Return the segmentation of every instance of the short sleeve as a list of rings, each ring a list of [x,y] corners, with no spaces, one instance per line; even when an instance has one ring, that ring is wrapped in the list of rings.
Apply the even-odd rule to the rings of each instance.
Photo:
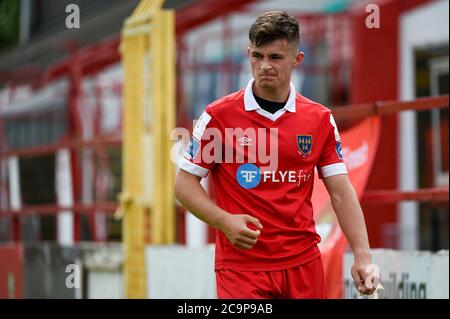
[[[340,137],[337,126],[331,113],[331,112],[327,115],[328,119],[324,122],[325,142],[317,166],[318,168],[319,178],[323,178],[332,176],[340,174],[347,174],[346,166],[343,160],[342,149],[342,145]]]
[[[214,119],[209,112],[205,110],[198,120],[194,128],[187,148],[180,163],[180,168],[190,173],[199,177],[206,177],[209,171],[216,162],[222,146],[220,131],[216,121]]]

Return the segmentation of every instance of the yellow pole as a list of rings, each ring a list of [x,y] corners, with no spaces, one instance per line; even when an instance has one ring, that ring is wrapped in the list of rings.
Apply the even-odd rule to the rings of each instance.
[[[135,200],[141,196],[142,188],[141,174],[142,170],[142,151],[141,138],[143,129],[142,124],[143,110],[142,106],[143,90],[143,81],[133,80],[134,75],[139,78],[142,73],[140,69],[140,62],[143,58],[145,40],[141,37],[125,38],[123,43],[124,87],[124,105],[123,150],[123,191],[122,195],[123,225],[124,259],[125,291],[126,298],[145,298],[146,294],[145,249],[145,219],[144,208]],[[127,53],[133,51],[133,55]]]
[[[155,154],[154,161],[154,200],[151,211],[151,242],[154,244],[163,244],[162,238],[163,218],[164,211],[163,192],[164,177],[165,155],[162,151],[163,139],[163,132],[164,124],[162,120],[164,107],[162,105],[163,100],[162,83],[161,81],[163,73],[163,51],[161,47],[162,41],[162,16],[159,11],[153,16],[151,38],[152,45],[151,58],[152,78],[156,80],[152,84],[152,97],[153,115],[154,117],[152,131],[154,139]]]
[[[160,10],[163,0],[142,0],[134,11],[131,17],[126,20],[122,33],[121,51],[123,56],[124,78],[124,116],[123,139],[123,191],[120,197],[120,210],[123,216],[124,266],[125,292],[127,298],[147,298],[147,285],[145,257],[146,211],[150,208],[150,231],[151,244],[169,244],[175,242],[175,210],[173,188],[174,171],[170,156],[171,143],[169,134],[175,125],[175,59],[174,12],[170,10]]]
[[[164,53],[164,69],[162,82],[164,95],[164,104],[162,107],[164,111],[164,122],[165,126],[163,132],[163,152],[166,157],[164,162],[166,165],[165,170],[165,179],[164,204],[165,202],[163,230],[164,228],[163,239],[163,243],[174,243],[176,238],[175,233],[175,218],[174,189],[173,185],[174,181],[174,165],[171,160],[170,155],[172,144],[169,137],[176,124],[175,85],[175,13],[171,10],[163,10],[162,15],[163,27],[162,32],[164,41],[162,45]]]
[[[151,234],[152,244],[167,244],[175,242],[175,218],[173,185],[174,173],[173,164],[170,157],[170,152],[172,145],[170,138],[170,133],[173,129],[175,125],[175,84],[174,15],[173,11],[163,10],[154,15],[153,19],[151,36],[152,48],[152,70],[153,78],[158,80],[158,85],[152,85],[153,91],[153,114],[154,118],[152,131],[154,139],[155,152],[158,156],[154,156],[155,163],[154,186],[154,201],[152,207]]]

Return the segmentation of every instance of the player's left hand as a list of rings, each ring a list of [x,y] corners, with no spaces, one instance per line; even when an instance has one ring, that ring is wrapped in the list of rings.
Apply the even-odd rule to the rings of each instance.
[[[355,261],[352,267],[351,272],[356,287],[358,291],[362,294],[366,295],[370,295],[374,292],[378,285],[380,280],[380,274],[379,267],[376,265],[371,263],[370,258],[361,258],[355,257]]]

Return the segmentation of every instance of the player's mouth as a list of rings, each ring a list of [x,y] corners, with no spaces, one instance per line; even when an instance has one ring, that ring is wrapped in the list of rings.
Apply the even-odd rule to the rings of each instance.
[[[273,75],[262,75],[258,78],[260,78],[260,80],[266,80],[271,81],[275,79],[275,76]]]

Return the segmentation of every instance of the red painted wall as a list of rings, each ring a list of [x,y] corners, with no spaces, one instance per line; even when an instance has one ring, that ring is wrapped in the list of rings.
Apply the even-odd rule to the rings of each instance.
[[[369,29],[365,25],[366,17],[370,14],[365,12],[365,6],[357,6],[352,10],[353,24],[354,53],[352,63],[350,103],[359,103],[386,100],[397,100],[399,96],[399,86],[401,74],[398,74],[399,64],[399,37],[400,17],[401,13],[423,3],[429,2],[429,0],[390,0],[386,1],[372,1],[380,6],[380,28]],[[397,115],[383,117],[379,149],[375,159],[373,170],[368,182],[367,190],[388,189],[397,189]],[[370,241],[372,248],[378,248],[382,247],[397,248],[396,230],[391,233],[392,238],[383,231],[388,223],[397,223],[396,212],[396,204],[378,205],[363,205]]]

